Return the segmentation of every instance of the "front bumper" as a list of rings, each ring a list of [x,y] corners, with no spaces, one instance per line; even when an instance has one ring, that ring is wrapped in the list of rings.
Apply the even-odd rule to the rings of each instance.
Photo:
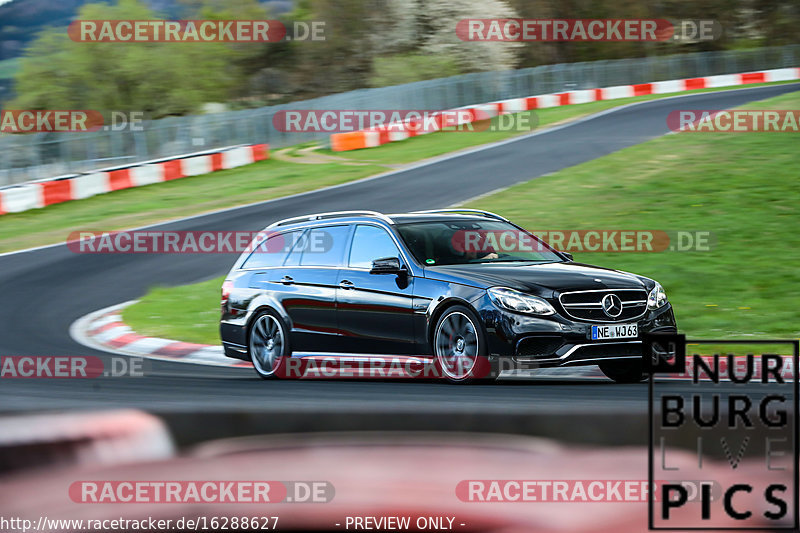
[[[642,337],[645,333],[664,332],[677,332],[675,317],[670,303],[655,311],[648,310],[643,317],[623,323],[637,323],[639,338],[599,341],[591,339],[591,327],[594,323],[565,317],[560,314],[542,317],[514,313],[497,308],[485,297],[474,303],[485,325],[488,336],[488,352],[491,359],[499,359],[503,368],[546,368],[597,364],[608,360],[642,359]]]

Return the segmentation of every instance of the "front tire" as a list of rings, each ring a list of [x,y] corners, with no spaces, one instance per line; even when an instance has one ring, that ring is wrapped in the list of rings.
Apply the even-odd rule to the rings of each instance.
[[[609,378],[615,382],[623,384],[640,383],[646,380],[649,376],[643,369],[643,364],[641,360],[627,361],[610,361],[599,364],[601,371]]]
[[[468,383],[475,379],[484,378],[494,379],[498,372],[487,356],[486,337],[479,319],[474,312],[465,306],[456,305],[447,309],[441,316],[436,324],[432,340],[432,347],[437,369],[443,377],[454,383]]]
[[[289,344],[288,329],[281,317],[275,311],[267,310],[259,313],[253,321],[248,336],[248,345],[250,357],[256,372],[262,379],[273,379],[279,376],[285,362],[291,356],[291,350]]]

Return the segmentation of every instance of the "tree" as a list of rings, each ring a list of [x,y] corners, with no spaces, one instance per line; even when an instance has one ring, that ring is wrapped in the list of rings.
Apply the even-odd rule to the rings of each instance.
[[[119,43],[111,42],[95,43],[70,41],[65,29],[47,29],[27,48],[15,80],[16,99],[8,107],[20,109],[95,109],[101,111],[143,111],[148,118],[158,118],[169,115],[179,115],[195,112],[206,102],[227,101],[241,82],[242,74],[234,62],[243,53],[224,43],[147,43],[139,42]],[[87,4],[79,10],[78,20],[144,20],[158,18],[151,10],[136,0],[121,0],[117,5]]]
[[[473,18],[489,19],[518,18],[518,13],[502,0],[378,0],[374,23],[378,31],[374,31],[372,37],[373,46],[378,52],[400,54],[407,53],[412,50],[418,55],[452,60],[462,72],[474,72],[512,69],[516,67],[518,54],[521,44],[513,42],[474,42],[462,41],[454,31],[459,20]]]
[[[293,41],[291,45],[291,64],[288,68],[290,82],[300,94],[315,95],[335,93],[366,87],[372,70],[372,63],[375,53],[370,44],[371,29],[368,23],[371,13],[367,0],[298,0],[295,11],[289,17],[291,21],[305,22],[320,21],[324,22],[324,42],[316,41]]]

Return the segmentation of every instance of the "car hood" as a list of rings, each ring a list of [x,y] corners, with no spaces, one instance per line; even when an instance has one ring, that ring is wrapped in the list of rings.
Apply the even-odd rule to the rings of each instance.
[[[425,277],[441,281],[457,283],[484,288],[495,286],[503,286],[547,297],[559,292],[612,288],[641,288],[646,289],[653,284],[648,278],[621,271],[590,265],[571,262],[541,264],[525,262],[518,263],[478,263],[463,265],[449,265],[425,268]]]

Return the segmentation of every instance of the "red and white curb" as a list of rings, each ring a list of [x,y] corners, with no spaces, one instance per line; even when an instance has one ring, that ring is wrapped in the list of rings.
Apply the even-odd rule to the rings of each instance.
[[[121,314],[122,309],[137,302],[137,299],[102,309],[86,315],[75,321],[70,328],[70,336],[79,343],[94,349],[116,354],[179,362],[214,366],[237,367],[251,367],[250,363],[226,357],[221,346],[190,343],[162,338],[145,336],[138,334],[122,321]]]

